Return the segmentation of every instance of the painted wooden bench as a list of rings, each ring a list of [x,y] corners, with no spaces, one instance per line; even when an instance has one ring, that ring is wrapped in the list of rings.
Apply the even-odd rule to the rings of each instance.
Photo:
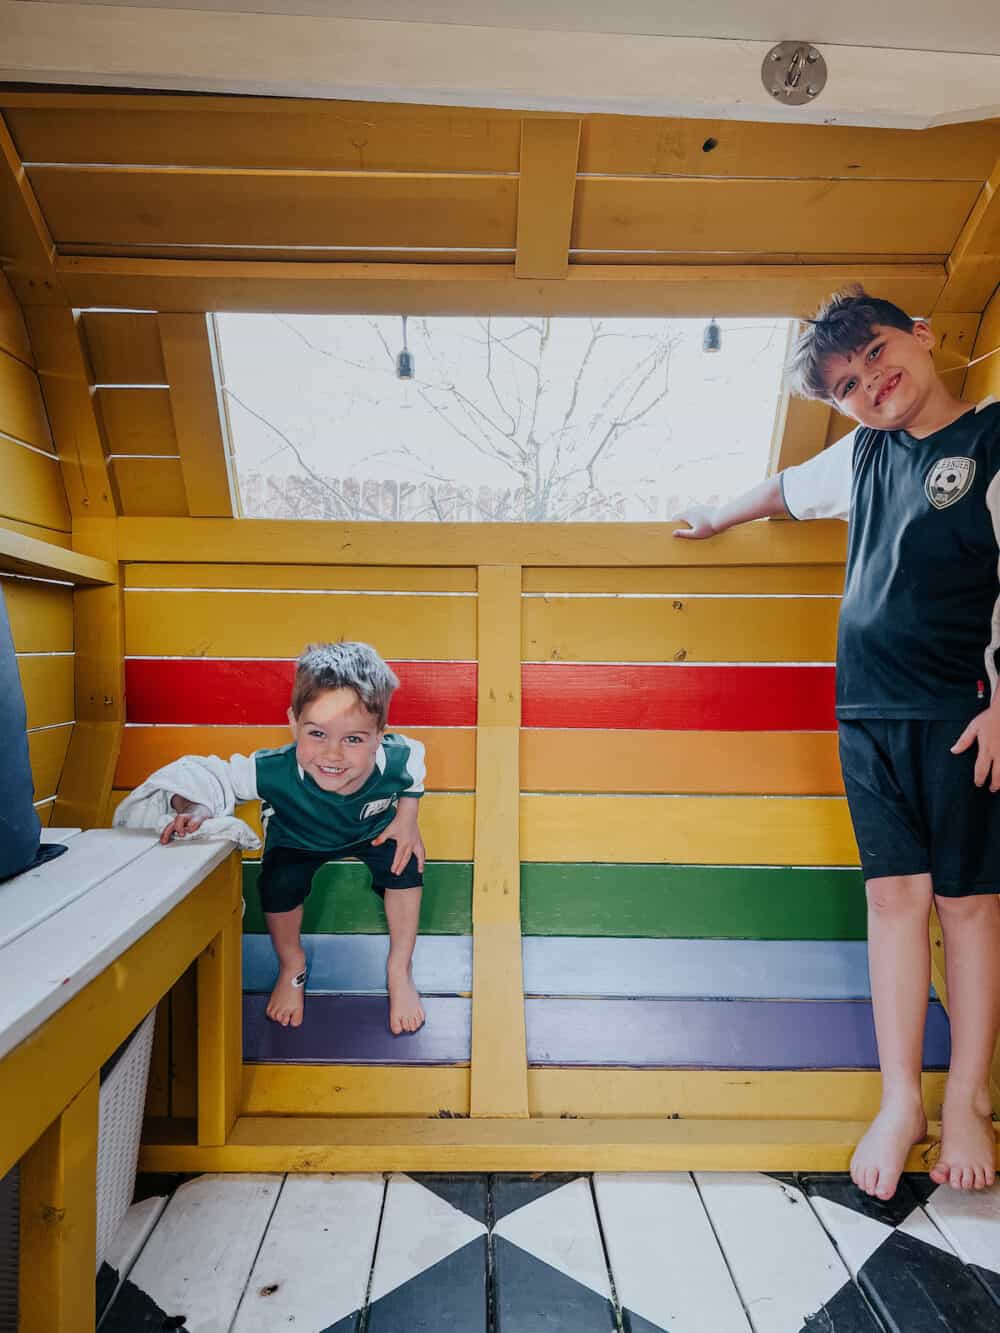
[[[0,885],[0,1177],[20,1161],[21,1184],[20,1329],[27,1333],[92,1333],[94,1326],[98,1097],[101,1067],[193,961],[197,961],[200,1012],[208,1018],[199,1025],[198,1136],[203,1143],[223,1143],[235,1119],[241,1054],[238,1023],[240,899],[239,862],[227,841],[161,846],[152,833],[119,830],[55,831],[48,838],[69,841],[66,855]]]

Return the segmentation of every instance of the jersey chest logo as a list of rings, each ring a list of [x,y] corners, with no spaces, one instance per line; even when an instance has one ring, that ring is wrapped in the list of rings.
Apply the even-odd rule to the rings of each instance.
[[[967,457],[949,457],[937,461],[928,472],[925,482],[925,492],[931,504],[937,509],[941,510],[957,502],[969,491],[975,476],[975,460]]]
[[[364,820],[388,810],[396,804],[396,796],[367,802],[363,807],[360,814],[360,819]]]

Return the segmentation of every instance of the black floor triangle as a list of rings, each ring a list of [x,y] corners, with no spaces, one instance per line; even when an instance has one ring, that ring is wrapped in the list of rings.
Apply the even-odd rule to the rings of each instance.
[[[119,1283],[119,1273],[106,1262],[102,1262],[96,1277],[96,1316],[98,1320],[110,1302]]]
[[[622,1312],[622,1322],[624,1333],[672,1333],[660,1325],[653,1324],[641,1316],[623,1307]]]
[[[1000,1308],[1000,1274],[977,1264],[971,1264],[970,1269],[984,1285],[996,1305]],[[998,1319],[998,1327],[1000,1327],[1000,1319]]]
[[[874,1253],[861,1268],[858,1279],[868,1298],[891,1333],[965,1333],[1000,1329],[996,1304],[972,1272],[957,1257],[897,1230]]]
[[[901,1180],[894,1196],[886,1202],[868,1195],[854,1184],[849,1175],[842,1173],[811,1173],[802,1175],[801,1184],[807,1195],[824,1198],[890,1227],[896,1227],[907,1218],[919,1202],[905,1179]]]
[[[907,1173],[903,1178],[919,1204],[925,1204],[939,1187],[927,1173]]]
[[[485,1225],[487,1221],[488,1191],[488,1177],[484,1175],[467,1175],[436,1173],[411,1174],[411,1178],[457,1209]]]
[[[149,1296],[127,1279],[121,1286],[101,1327],[101,1333],[186,1333],[187,1326],[182,1312],[165,1312]]]
[[[578,1178],[579,1173],[548,1173],[540,1176],[506,1174],[493,1176],[492,1184],[494,1221],[498,1221],[509,1214]]]
[[[614,1333],[616,1321],[610,1301],[501,1237],[495,1237],[494,1264],[496,1291],[496,1333]]]
[[[487,1324],[486,1272],[487,1268],[487,1237],[482,1235],[371,1304],[367,1312],[366,1333],[485,1333]]]
[[[831,1299],[805,1320],[800,1333],[883,1333],[883,1329],[867,1304],[862,1294],[852,1281],[839,1289]]]

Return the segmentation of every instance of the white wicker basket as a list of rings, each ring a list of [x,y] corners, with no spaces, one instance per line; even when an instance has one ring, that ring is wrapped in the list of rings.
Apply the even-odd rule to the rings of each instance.
[[[155,1010],[148,1015],[102,1070],[99,1106],[99,1130],[97,1164],[97,1231],[96,1272],[132,1200],[153,1038]],[[16,1167],[0,1183],[0,1333],[16,1333],[19,1242],[18,1180]]]

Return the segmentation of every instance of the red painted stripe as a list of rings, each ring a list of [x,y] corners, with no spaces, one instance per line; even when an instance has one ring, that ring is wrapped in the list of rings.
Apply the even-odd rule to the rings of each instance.
[[[523,725],[527,727],[698,730],[834,730],[834,668],[826,666],[693,666],[545,663],[532,663],[522,666]]]
[[[252,660],[154,659],[127,659],[125,665],[127,720],[136,723],[240,725],[279,725],[285,723],[294,670],[292,661]],[[390,706],[389,725],[466,726],[476,725],[477,664],[464,662],[407,662],[391,664],[402,682]]]

